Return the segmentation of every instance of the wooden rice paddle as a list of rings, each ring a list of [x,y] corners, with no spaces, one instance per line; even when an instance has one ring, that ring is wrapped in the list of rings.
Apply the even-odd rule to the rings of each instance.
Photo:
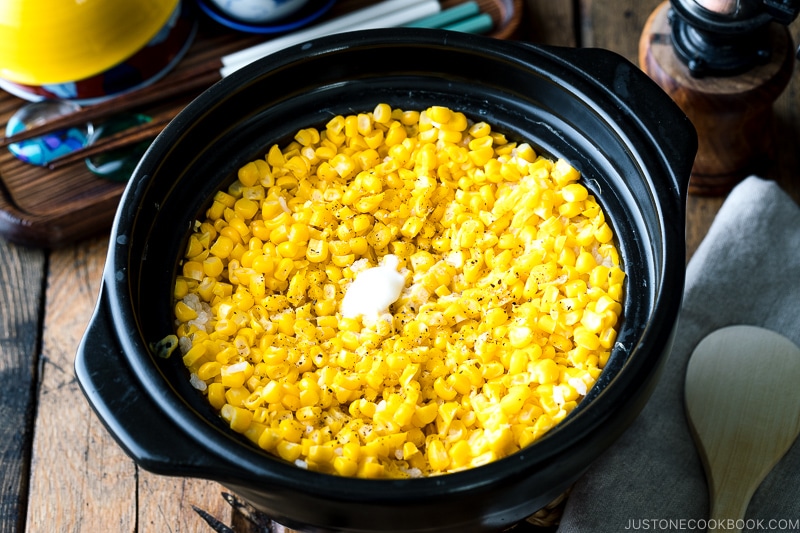
[[[691,429],[705,468],[711,503],[710,526],[722,521],[722,527],[732,524],[729,520],[742,520],[752,495],[766,476],[790,447],[800,432],[800,394],[796,388],[800,378],[800,348],[785,337],[763,328],[750,326],[732,326],[712,332],[698,344],[688,364],[685,385],[685,405]]]

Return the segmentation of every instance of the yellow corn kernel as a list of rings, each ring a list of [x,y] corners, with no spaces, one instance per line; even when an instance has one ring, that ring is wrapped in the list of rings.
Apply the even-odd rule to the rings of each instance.
[[[251,423],[253,418],[253,412],[247,409],[233,406],[229,404],[224,404],[220,410],[221,417],[228,423],[233,430],[239,433],[243,433],[247,430]]]
[[[575,268],[580,272],[586,274],[591,273],[597,264],[595,258],[591,253],[586,251],[582,251],[576,259],[575,262]]]
[[[330,446],[320,445],[311,445],[307,455],[309,461],[322,464],[328,464],[333,462],[335,455],[334,449]]]
[[[226,207],[231,208],[234,206],[236,199],[234,196],[223,191],[219,191],[214,195],[214,200],[219,202]]]
[[[510,328],[508,334],[509,341],[512,347],[517,348],[523,348],[531,343],[533,333],[530,327],[526,326],[515,326]]]
[[[313,263],[323,263],[328,257],[328,242],[324,240],[314,239],[310,239],[306,248],[306,258]]]
[[[192,279],[197,281],[201,281],[205,276],[202,263],[195,261],[188,261],[183,264],[182,271],[183,276],[186,278]]]
[[[613,233],[610,227],[607,223],[603,222],[593,233],[594,238],[599,242],[604,244],[610,242],[613,238]]]
[[[297,257],[300,252],[305,252],[302,248],[295,243],[287,240],[287,241],[281,243],[276,246],[276,250],[281,257],[286,258],[292,259]]]
[[[565,186],[561,189],[562,198],[567,202],[580,202],[584,200],[588,197],[588,191],[581,183],[572,183]]]
[[[318,158],[322,160],[327,160],[331,158],[336,155],[336,146],[318,146],[314,151],[314,155]]]
[[[449,108],[442,106],[433,106],[426,110],[426,114],[428,118],[433,121],[442,124],[447,124],[450,120],[453,114],[453,113]]]
[[[304,426],[294,419],[289,418],[285,418],[280,421],[278,426],[281,432],[281,435],[284,440],[294,443],[299,443],[302,437],[304,430]]]
[[[231,252],[233,249],[234,244],[233,240],[229,237],[225,235],[220,235],[210,249],[210,252],[216,256],[224,259],[230,257]]]
[[[206,212],[206,216],[211,220],[215,221],[221,219],[223,216],[224,211],[226,207],[225,204],[217,200],[214,200],[209,208]]]
[[[333,117],[322,130],[302,129],[286,147],[271,146],[265,158],[241,166],[239,179],[218,194],[190,237],[173,293],[177,332],[189,341],[183,364],[206,384],[208,400],[229,424],[263,449],[289,461],[304,460],[308,468],[341,475],[379,478],[401,476],[411,467],[429,475],[487,464],[535,441],[566,416],[601,373],[615,342],[625,279],[612,231],[595,199],[579,181],[580,173],[566,161],[547,161],[528,144],[514,142],[481,121],[470,125],[465,114],[440,106],[409,112],[380,104],[371,112]],[[386,318],[342,319],[338,313],[343,294],[365,264],[379,264],[388,252],[398,257],[409,284]],[[185,298],[195,294],[212,307],[208,333],[195,321],[196,307]]]
[[[386,124],[390,122],[392,118],[392,107],[385,103],[379,103],[372,111],[374,121],[380,124]]]
[[[219,375],[221,370],[221,366],[218,362],[214,361],[212,362],[206,362],[198,369],[197,374],[200,379],[204,381],[207,381]]]
[[[200,360],[206,355],[207,351],[206,345],[199,343],[192,346],[183,356],[182,360],[185,366],[189,368],[195,367]]]
[[[552,359],[541,359],[535,363],[533,370],[532,376],[534,380],[541,384],[548,384],[556,382],[559,379],[560,373],[558,366]]]
[[[564,186],[571,182],[576,181],[581,177],[578,171],[564,159],[558,159],[555,163],[551,172],[551,174],[557,185]]]
[[[604,319],[603,315],[587,308],[583,313],[580,323],[585,327],[588,332],[597,334],[603,329],[604,323]]]
[[[510,388],[507,395],[503,396],[500,402],[500,407],[506,414],[510,415],[518,413],[522,408],[524,406],[525,402],[531,394],[531,389],[526,385],[517,385]]]
[[[225,387],[220,383],[212,383],[208,385],[207,392],[207,397],[210,403],[216,410],[220,410],[226,403],[225,394]]]
[[[241,387],[252,372],[252,365],[246,361],[230,365],[223,365],[220,369],[220,374],[223,386],[229,388],[234,388]]]
[[[195,319],[198,317],[197,312],[182,301],[179,301],[175,306],[174,311],[176,318],[182,322],[187,322]]]
[[[249,219],[256,215],[260,210],[259,203],[247,198],[240,198],[235,202],[234,209],[236,215],[245,220]]]
[[[314,128],[306,128],[298,131],[294,138],[298,142],[304,146],[316,145],[315,144],[319,143],[320,139],[319,131]]]
[[[173,296],[175,300],[180,300],[184,298],[189,292],[189,284],[187,278],[178,277],[175,283],[175,287],[173,292]]]
[[[494,151],[493,147],[489,146],[485,146],[468,152],[469,157],[473,164],[480,167],[485,165],[491,160],[494,155]]]
[[[356,215],[353,219],[353,229],[357,234],[361,234],[367,231],[372,227],[373,223],[372,217],[370,215],[362,213],[363,214]]]
[[[338,475],[348,477],[355,476],[358,470],[358,462],[348,457],[342,456],[336,456],[333,461],[333,465],[334,469]]]
[[[456,397],[457,391],[448,384],[442,377],[438,377],[434,382],[433,388],[437,396],[443,400],[447,401],[452,400]]]
[[[228,388],[225,393],[225,398],[227,403],[237,407],[244,407],[246,402],[251,394],[247,388],[243,387],[236,387],[234,388]]]
[[[262,433],[259,438],[258,443],[259,447],[265,450],[270,451],[275,450],[277,445],[282,441],[282,437],[280,436],[280,432],[274,428],[266,428]]]
[[[294,261],[290,258],[283,257],[279,262],[275,269],[274,274],[275,279],[283,281],[286,281],[289,277],[294,268]]]
[[[263,168],[257,163],[261,162],[252,161],[240,168],[237,176],[240,182],[245,186],[249,187],[255,185],[262,177]]]
[[[385,145],[391,148],[398,146],[402,146],[401,144],[408,136],[406,130],[400,122],[392,122],[389,127],[389,130],[384,134],[383,141]],[[399,166],[403,166],[408,159],[407,155],[408,153],[404,148],[401,152],[396,152],[391,157],[399,162]]]
[[[416,408],[414,417],[412,418],[412,422],[419,427],[423,427],[433,422],[438,415],[438,406],[434,401],[425,405],[419,406],[419,404]]]
[[[597,335],[584,327],[576,327],[573,334],[574,338],[576,344],[590,350],[597,350],[600,346],[600,341]]]
[[[289,462],[294,462],[299,458],[302,452],[302,446],[298,443],[282,440],[275,446],[276,453],[283,459]]]
[[[209,256],[202,262],[204,275],[212,278],[216,278],[220,276],[224,270],[225,266],[221,259],[216,256]]]
[[[599,345],[606,349],[610,350],[613,346],[615,342],[617,334],[616,330],[612,327],[608,327],[601,332],[599,336]]]
[[[558,206],[558,212],[560,216],[567,218],[571,218],[580,215],[583,209],[583,204],[580,202],[568,202]]]
[[[330,165],[342,179],[349,179],[356,172],[356,165],[352,158],[344,154],[339,153],[330,160]]]
[[[462,138],[462,133],[459,131],[455,131],[451,130],[441,129],[438,133],[438,140],[443,142],[455,144],[461,142]]]
[[[411,216],[404,222],[401,228],[401,232],[404,236],[408,238],[412,238],[416,237],[421,230],[423,225],[423,220],[415,216]]]
[[[388,246],[392,239],[391,230],[385,225],[379,222],[374,225],[372,230],[366,236],[367,241],[374,249],[382,249]]]
[[[357,476],[369,479],[377,479],[385,477],[385,473],[386,473],[384,465],[378,462],[368,461],[364,460],[359,465],[357,473]]]
[[[428,443],[426,457],[433,471],[438,472],[444,471],[450,465],[450,458],[444,445],[441,441],[435,439]]]
[[[609,285],[613,285],[620,284],[624,281],[625,277],[625,273],[622,269],[617,266],[609,268],[607,276]]]
[[[420,250],[409,257],[412,268],[415,272],[427,272],[436,262],[436,260],[432,254],[424,250]]]

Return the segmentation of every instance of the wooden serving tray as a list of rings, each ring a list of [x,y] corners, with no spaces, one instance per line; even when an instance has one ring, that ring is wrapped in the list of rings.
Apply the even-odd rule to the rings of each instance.
[[[110,228],[125,185],[96,176],[86,166],[83,160],[53,170],[25,163],[17,159],[5,148],[0,148],[0,237],[20,244],[41,248],[58,248],[89,237],[105,233]],[[215,59],[261,42],[270,36],[240,33],[223,27],[198,12],[198,32],[187,53],[172,72],[156,83],[169,84],[172,78],[201,63]],[[493,16],[497,24],[503,22],[490,35],[496,38],[509,38],[517,28],[521,16],[522,0],[479,0],[482,9]],[[0,125],[4,128],[9,119],[26,101],[0,90]],[[376,2],[367,0],[339,0],[324,18],[334,17]],[[186,105],[196,94],[189,94],[180,99],[140,111],[153,114],[171,108],[177,111]],[[460,0],[442,0],[442,6],[447,7],[459,4]]]

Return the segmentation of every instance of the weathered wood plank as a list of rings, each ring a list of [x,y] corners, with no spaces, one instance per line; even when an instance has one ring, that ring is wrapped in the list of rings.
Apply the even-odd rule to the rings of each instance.
[[[35,386],[40,336],[39,322],[43,303],[42,290],[47,255],[42,251],[18,246],[0,239],[0,533],[20,531],[23,526],[27,499],[28,478],[33,422],[35,411]]]
[[[523,16],[519,36],[522,39],[532,43],[574,47],[580,42],[575,21],[577,3],[572,0],[525,0]]]
[[[98,294],[107,243],[105,239],[88,241],[51,254],[44,321],[40,383],[31,470],[30,495],[27,522],[27,532],[92,531],[134,532],[136,527],[136,470],[133,464],[116,444],[96,417],[80,391],[73,369],[74,356],[81,337],[89,320]]]
[[[800,76],[797,71],[800,67],[800,62],[794,61],[795,71],[788,86],[775,103],[774,107],[775,115],[775,122],[773,129],[772,159],[768,163],[763,172],[765,176],[775,179],[780,182],[783,188],[800,204],[800,104]],[[793,36],[795,51],[798,47],[800,36],[800,16],[789,28],[789,33]]]
[[[156,476],[139,470],[119,447],[93,412],[80,391],[73,372],[74,356],[97,299],[107,246],[106,239],[88,241],[52,253],[48,278],[37,416],[33,449],[27,527],[28,532],[45,532],[64,531],[93,533],[97,531],[131,532],[202,531],[206,526],[191,506],[196,505],[221,519],[230,521],[230,509],[221,496],[222,489],[216,483]]]
[[[139,470],[139,496],[138,501],[139,533],[192,533],[213,531],[193,508],[194,505],[229,526],[232,522],[232,510],[222,497],[222,492],[228,491],[216,483],[197,479],[163,477]]]
[[[603,48],[619,53],[634,63],[638,63],[638,40],[647,19],[657,6],[661,4],[662,0],[580,0],[580,23],[582,39],[582,46]]]

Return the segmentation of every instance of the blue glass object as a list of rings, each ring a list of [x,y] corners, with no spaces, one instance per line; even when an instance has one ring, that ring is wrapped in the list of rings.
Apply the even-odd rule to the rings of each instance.
[[[105,152],[85,159],[86,166],[94,174],[105,179],[117,182],[127,182],[139,161],[151,143],[151,140],[145,140],[134,145]],[[88,142],[91,144],[102,138],[110,136],[123,130],[149,122],[152,118],[143,114],[123,113],[97,126],[94,131],[89,137]]]
[[[51,161],[86,146],[89,136],[93,130],[92,124],[88,123],[84,126],[67,128],[48,133],[41,136],[9,144],[8,149],[17,158],[27,163],[39,166],[46,166]],[[61,115],[72,113],[81,108],[73,102],[50,100],[43,100],[38,102],[27,104],[20,108],[9,120],[6,127],[5,136],[11,136]]]

